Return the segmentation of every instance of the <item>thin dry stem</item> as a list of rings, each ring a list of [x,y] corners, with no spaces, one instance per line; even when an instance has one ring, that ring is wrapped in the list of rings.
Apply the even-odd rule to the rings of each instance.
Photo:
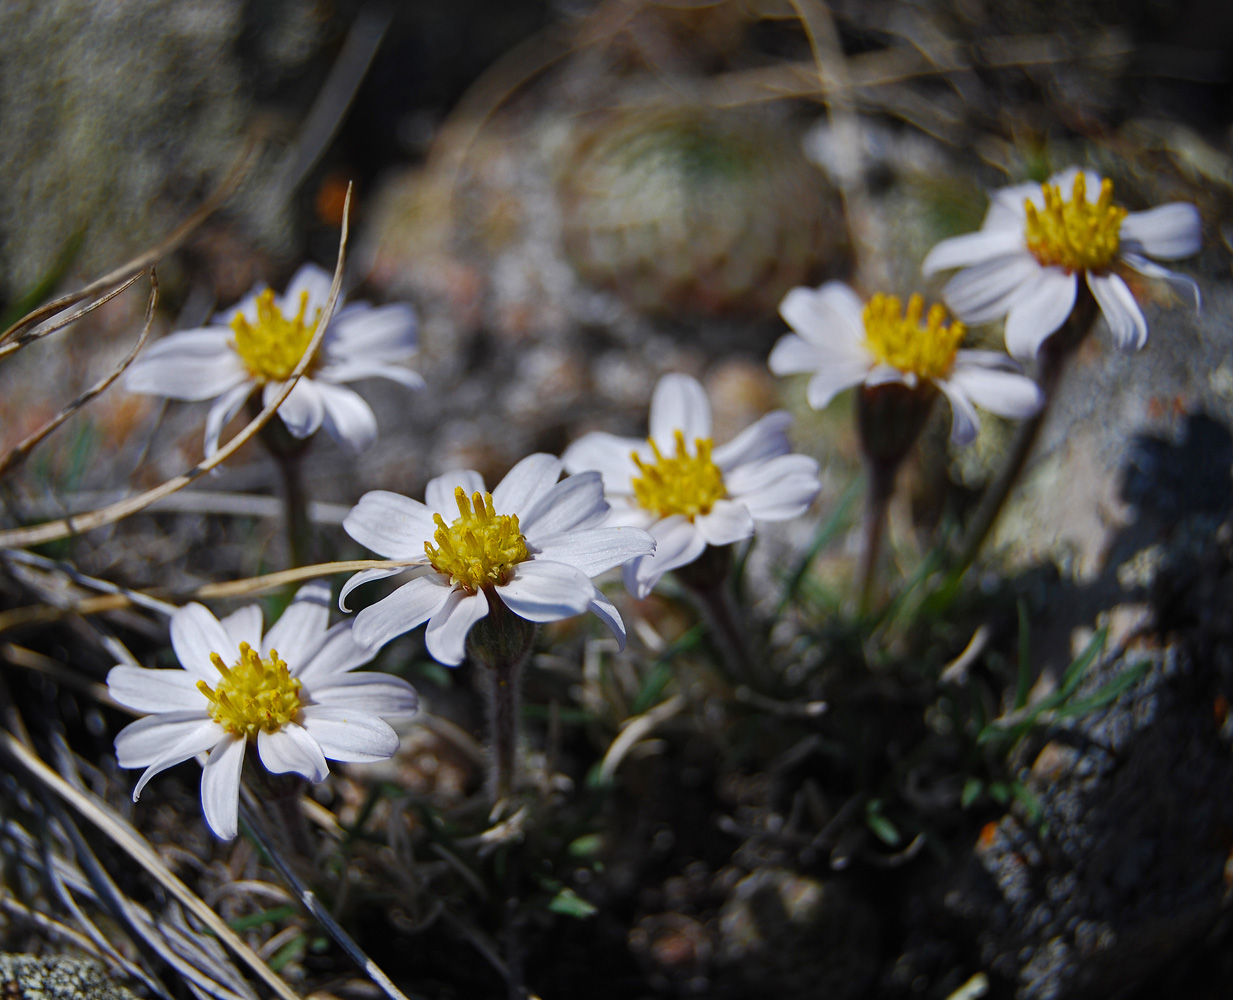
[[[297,996],[220,917],[169,869],[149,843],[124,823],[104,801],[90,792],[76,788],[53,770],[39,757],[8,732],[0,732],[0,747],[9,757],[103,832],[122,850],[138,863],[261,978],[282,1000],[300,1000]]]
[[[0,459],[0,477],[15,466],[25,461],[34,448],[67,420],[108,388],[132,363],[147,341],[152,325],[158,300],[158,282],[155,273],[151,270],[151,289],[144,323],[139,337],[130,351],[117,367],[82,393],[51,419],[29,435]]]
[[[81,308],[65,314],[33,330],[28,334],[14,339],[0,347],[0,360],[24,347],[70,325],[120,295],[138,281],[147,271],[141,271],[131,277],[110,292]]]
[[[311,363],[322,342],[327,327],[340,297],[349,228],[348,224],[352,190],[349,185],[345,202],[338,256],[330,295],[309,345],[289,377],[262,411],[214,455],[198,464],[193,469],[143,493],[81,515],[72,516],[30,527],[0,532],[0,548],[20,548],[57,540],[113,523],[142,510],[152,503],[185,487],[228,459],[262,429],[289,395]]]

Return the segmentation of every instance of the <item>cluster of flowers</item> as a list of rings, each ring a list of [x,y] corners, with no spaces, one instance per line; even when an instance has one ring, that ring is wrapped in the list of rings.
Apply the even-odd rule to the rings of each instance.
[[[155,773],[205,752],[201,799],[208,824],[223,839],[235,836],[241,764],[251,742],[267,770],[321,781],[331,760],[353,762],[387,758],[398,739],[384,719],[409,716],[418,708],[415,692],[403,679],[355,671],[391,639],[426,622],[427,651],[448,666],[462,663],[471,627],[497,609],[537,624],[592,611],[625,643],[623,619],[592,578],[621,566],[631,595],[644,598],[664,574],[694,562],[708,546],[725,546],[753,536],[755,523],[802,515],[820,489],[817,462],[789,450],[787,412],[771,412],[724,445],[713,444],[710,404],[700,383],[688,376],[670,373],[653,390],[646,441],[593,432],[572,444],[561,458],[539,453],[523,459],[490,491],[474,470],[452,472],[429,481],[423,502],[385,491],[365,493],[343,523],[350,536],[377,554],[412,566],[359,572],[342,587],[341,609],[355,587],[405,572],[411,579],[352,618],[329,628],[329,587],[308,584],[264,637],[260,608],[247,606],[220,621],[200,604],[189,604],[171,617],[171,642],[182,670],[116,666],[107,678],[113,698],[145,716],[115,738],[120,766],[144,768],[134,799]],[[1146,322],[1115,266],[1120,262],[1146,275],[1186,282],[1145,257],[1178,258],[1198,250],[1199,222],[1194,206],[1175,204],[1132,215],[1112,202],[1112,185],[1090,173],[1069,171],[1045,183],[996,192],[981,232],[942,242],[925,259],[925,273],[963,266],[942,292],[958,320],[948,323],[945,308],[879,294],[864,302],[843,283],[792,290],[780,308],[793,332],[780,338],[768,360],[775,374],[809,373],[808,402],[820,409],[845,387],[898,385],[930,403],[940,390],[952,406],[952,441],[965,445],[979,430],[975,405],[1008,417],[1030,417],[1043,405],[1039,389],[1006,354],[960,349],[966,326],[1006,316],[1007,348],[1029,359],[1070,314],[1082,271],[1120,347],[1142,346]],[[130,390],[189,400],[214,399],[206,420],[206,452],[216,451],[221,430],[259,386],[268,400],[284,384],[311,339],[329,292],[330,277],[311,265],[298,272],[282,297],[260,288],[209,327],[174,334],[156,345],[127,374]],[[348,305],[331,318],[318,356],[277,412],[291,434],[303,439],[322,426],[343,445],[358,452],[376,437],[376,418],[360,396],[340,384],[376,375],[416,388],[423,380],[403,365],[415,352],[415,318],[407,306]]]

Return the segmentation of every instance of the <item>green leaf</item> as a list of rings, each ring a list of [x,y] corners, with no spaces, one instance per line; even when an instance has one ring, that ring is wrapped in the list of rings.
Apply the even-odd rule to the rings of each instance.
[[[1151,661],[1140,661],[1122,672],[1085,698],[1073,701],[1059,708],[1055,714],[1059,717],[1072,717],[1082,715],[1102,707],[1112,702],[1144,676],[1152,666]]]
[[[897,847],[901,842],[901,836],[895,825],[885,816],[881,812],[881,802],[877,800],[871,800],[866,809],[866,822],[870,829],[879,840],[891,847]]]
[[[604,843],[602,835],[595,833],[582,835],[569,844],[568,849],[569,854],[575,858],[590,858],[597,854],[603,849]]]
[[[1103,649],[1108,635],[1108,627],[1102,627],[1094,635],[1082,653],[1069,665],[1064,673],[1057,693],[1056,702],[1060,703],[1068,699],[1079,686],[1085,673],[1095,660]]]
[[[579,919],[586,919],[598,911],[596,907],[580,897],[570,888],[566,887],[560,890],[547,906],[550,911]]]
[[[281,906],[263,910],[228,921],[228,926],[234,931],[240,933],[265,924],[277,924],[295,915],[298,910],[293,906]]]
[[[965,780],[961,795],[961,808],[965,810],[971,807],[981,795],[984,790],[984,783],[979,779],[970,777]]]

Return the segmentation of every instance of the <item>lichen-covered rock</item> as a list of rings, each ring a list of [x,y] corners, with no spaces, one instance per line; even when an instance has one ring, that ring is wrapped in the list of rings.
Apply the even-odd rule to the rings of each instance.
[[[94,962],[58,956],[47,957],[19,954],[0,954],[0,996],[7,1000],[135,1000],[134,995],[125,987],[116,983],[114,977]]]

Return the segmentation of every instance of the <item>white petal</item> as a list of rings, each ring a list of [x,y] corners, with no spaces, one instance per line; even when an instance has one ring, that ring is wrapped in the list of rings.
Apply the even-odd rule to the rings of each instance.
[[[344,361],[335,360],[327,362],[314,371],[313,379],[318,383],[347,383],[370,378],[382,378],[396,382],[409,389],[416,390],[424,388],[426,382],[418,372],[391,361],[380,361],[364,358],[355,358]]]
[[[308,377],[302,377],[278,409],[278,415],[293,437],[304,438],[316,432],[320,427],[324,417],[323,399],[316,386]],[[266,383],[263,393],[263,406],[268,405],[281,389],[282,383]]]
[[[982,230],[1012,230],[1022,234],[1026,218],[1025,202],[1030,198],[1038,208],[1043,206],[1043,191],[1040,183],[1028,182],[1022,184],[1005,187],[990,194],[990,203],[982,223]]]
[[[645,440],[619,437],[605,432],[591,432],[571,444],[561,457],[565,470],[570,474],[588,471],[598,471],[603,479],[605,493],[628,494],[632,491],[631,481],[639,473],[631,456],[636,453],[645,460],[651,460],[653,456]]]
[[[801,287],[791,289],[779,305],[779,313],[786,323],[808,343],[817,347],[829,347],[834,351],[844,351],[865,341],[863,313],[865,305],[852,289],[842,282],[829,282],[816,289]]]
[[[1036,415],[1044,404],[1044,396],[1034,381],[1023,374],[965,363],[962,356],[957,359],[949,381],[976,405],[1004,417],[1023,419]]]
[[[946,380],[937,379],[936,384],[945,394],[952,407],[952,427],[950,437],[951,442],[957,446],[966,446],[974,440],[979,430],[979,417],[962,388]]]
[[[584,472],[569,477],[554,485],[535,502],[519,519],[520,529],[529,542],[537,544],[540,538],[566,531],[597,526],[605,519],[609,509],[604,499],[602,477],[596,472]]]
[[[355,674],[346,674],[331,680],[328,686],[312,689],[313,704],[344,708],[350,707],[387,718],[396,717],[409,717],[418,711],[418,696],[413,687],[403,679],[384,674],[366,672]]]
[[[1099,275],[1089,272],[1087,276],[1088,285],[1097,301],[1117,347],[1126,351],[1141,349],[1147,341],[1147,323],[1132,293],[1121,277],[1115,274]]]
[[[196,678],[205,680],[212,686],[218,682],[219,674],[210,659],[211,653],[218,653],[228,665],[238,657],[238,646],[232,642],[227,632],[219,621],[202,605],[194,602],[177,609],[170,617],[170,635],[173,648],[181,665]]]
[[[257,741],[258,750],[262,763],[269,772],[276,774],[292,772],[299,774],[314,784],[323,780],[329,772],[321,747],[305,729],[295,723],[288,723],[276,732],[259,731]]]
[[[320,398],[323,408],[323,425],[327,433],[344,448],[355,455],[363,451],[375,441],[378,429],[375,414],[365,400],[353,390],[317,379],[313,384],[313,388]]]
[[[448,525],[460,515],[455,495],[456,488],[461,486],[469,499],[476,492],[486,492],[483,479],[478,472],[471,470],[458,470],[436,477],[428,482],[425,493],[425,503],[431,513],[441,513]]]
[[[623,575],[627,589],[638,599],[646,597],[664,573],[695,561],[706,548],[706,542],[693,523],[683,516],[676,515],[657,522],[651,526],[651,532],[656,541],[656,550],[654,554],[642,557],[625,564]]]
[[[597,616],[610,630],[618,642],[618,651],[623,651],[626,644],[626,632],[623,621],[617,609],[609,600],[596,589],[594,598],[589,606],[589,610]]]
[[[795,475],[803,475],[817,477],[818,467],[817,461],[808,456],[797,454],[788,454],[741,466],[725,476],[725,483],[731,498],[743,501],[750,492],[768,488],[784,477]]]
[[[251,377],[229,342],[232,334],[228,330],[204,329],[175,334],[160,341],[126,370],[124,384],[128,391],[190,401],[210,399],[229,391]]]
[[[331,357],[339,359],[364,358],[378,362],[404,361],[416,353],[416,316],[410,306],[400,303],[374,308],[362,303],[354,303],[337,312],[327,334],[326,348]]]
[[[648,554],[654,550],[655,542],[650,534],[635,527],[621,526],[604,527],[562,532],[536,538],[536,559],[567,564],[576,567],[589,577],[593,577],[638,556]]]
[[[665,454],[675,454],[675,435],[678,430],[682,432],[686,441],[691,444],[698,438],[710,438],[712,429],[710,404],[700,383],[691,376],[671,372],[660,379],[653,393],[650,410],[649,435]]]
[[[863,382],[869,373],[871,366],[869,361],[829,365],[821,369],[811,377],[807,387],[807,401],[814,410],[824,410],[839,392]]]
[[[339,599],[339,609],[345,612],[351,610],[346,603],[349,594],[356,588],[365,584],[399,575],[407,570],[398,568],[388,569],[381,569],[375,568],[358,572],[348,579],[341,591]]]
[[[483,590],[471,595],[459,589],[451,590],[447,600],[431,615],[425,634],[425,639],[428,651],[433,658],[446,665],[455,666],[461,663],[465,656],[465,639],[471,627],[490,612],[488,602]]]
[[[150,762],[134,787],[133,801],[137,801],[148,782],[158,773],[208,750],[229,738],[220,725],[208,718],[204,720],[198,719],[192,726],[177,727],[174,734],[177,741],[168,745]],[[125,749],[132,750],[139,741],[135,739]],[[136,764],[127,765],[120,760],[120,766],[141,766]],[[165,735],[172,736],[171,732],[164,730]],[[135,723],[126,730],[136,727],[139,723]],[[159,719],[157,715],[149,719]],[[149,720],[138,720],[143,723]]]
[[[492,491],[494,507],[498,514],[518,514],[521,520],[527,509],[553,486],[559,479],[562,466],[561,460],[547,453],[537,453],[526,457],[516,464]]]
[[[309,706],[303,710],[303,725],[308,734],[314,739],[328,759],[344,762],[365,763],[388,759],[396,752],[399,743],[397,735],[389,725],[370,713],[357,709],[332,706]]]
[[[807,342],[794,332],[782,336],[777,340],[768,357],[768,368],[774,374],[781,376],[815,371],[823,365],[825,356],[816,346]]]
[[[594,588],[588,576],[580,570],[568,564],[535,559],[518,564],[510,580],[498,588],[498,596],[511,611],[528,621],[537,622],[554,621],[574,616],[586,610],[593,598]]]
[[[1074,306],[1077,283],[1076,275],[1057,267],[1039,268],[1037,275],[1013,297],[1005,328],[1006,347],[1013,357],[1026,359],[1035,357],[1042,343],[1066,321]]]
[[[307,263],[300,267],[289,282],[283,295],[278,298],[278,306],[285,316],[294,316],[299,312],[301,293],[307,291],[308,297],[306,319],[311,321],[318,310],[323,309],[328,301],[333,278],[331,274],[315,264]]]
[[[370,662],[376,655],[380,648],[361,645],[353,636],[354,619],[338,623],[328,630],[301,669],[293,673],[301,681],[311,697],[316,698],[319,686],[331,686],[349,671]]]
[[[254,383],[246,381],[234,389],[220,396],[211,406],[206,416],[205,427],[204,454],[207,459],[212,457],[218,450],[222,431],[248,399],[254,387]]]
[[[820,490],[821,486],[815,471],[811,473],[794,473],[777,480],[770,486],[744,494],[739,498],[756,521],[780,521],[798,517],[806,511]]]
[[[409,581],[383,599],[357,613],[353,632],[355,640],[365,647],[380,647],[396,636],[415,628],[442,611],[453,593],[453,587],[441,575],[434,572]]]
[[[788,453],[790,449],[787,433],[792,421],[791,415],[785,410],[776,410],[765,415],[730,441],[714,449],[712,455],[713,462],[724,472],[725,480],[738,467]]]
[[[1023,229],[995,228],[967,234],[943,240],[933,247],[922,264],[922,273],[927,276],[943,270],[971,265],[1024,250]]]
[[[695,527],[708,544],[718,546],[727,545],[752,536],[754,532],[754,522],[747,508],[741,503],[730,500],[719,500],[712,507],[709,513],[695,517]]]
[[[371,491],[363,495],[357,505],[348,513],[343,522],[343,528],[355,541],[386,558],[399,559],[413,558],[424,554],[424,545],[433,539],[436,529],[432,511],[420,502],[389,491]]]
[[[196,687],[199,678],[183,669],[147,669],[122,665],[117,665],[108,672],[107,681],[109,694],[118,702],[138,712],[159,713],[182,711],[204,712],[208,703],[205,697]]]
[[[1159,206],[1144,212],[1130,213],[1123,219],[1119,234],[1123,251],[1140,252],[1161,259],[1177,259],[1197,254],[1201,246],[1201,217],[1196,207],[1188,203],[1175,202]]]
[[[260,605],[246,605],[220,621],[237,650],[241,642],[248,643],[250,647],[260,650],[263,625],[262,611]]]
[[[911,388],[915,388],[918,381],[917,375],[913,372],[905,372],[887,363],[878,363],[869,369],[863,381],[866,386],[877,386],[895,383],[905,385]]]
[[[261,654],[266,657],[273,649],[288,664],[291,674],[297,676],[327,631],[331,600],[330,585],[322,580],[316,580],[300,588],[290,604],[264,637],[261,646]]]
[[[216,836],[222,839],[234,839],[238,829],[238,802],[241,770],[244,758],[246,739],[226,735],[211,751],[203,770],[201,788],[203,810],[207,823]]]
[[[125,768],[147,767],[169,753],[174,754],[182,743],[185,747],[185,755],[174,759],[173,764],[210,748],[222,735],[224,730],[209,717],[203,707],[195,711],[169,712],[144,717],[124,727],[115,737],[115,747],[118,765]],[[204,727],[211,727],[212,739],[203,732]]]
[[[1195,310],[1201,309],[1202,300],[1198,283],[1188,276],[1165,268],[1150,261],[1146,258],[1136,253],[1124,252],[1120,258],[1124,263],[1140,273],[1148,277],[1164,280],[1177,289],[1193,295]]]
[[[953,276],[942,289],[942,296],[950,311],[963,322],[970,325],[989,322],[1006,315],[1020,289],[1042,271],[1040,264],[1027,252],[1022,254],[999,258],[964,269]]]

